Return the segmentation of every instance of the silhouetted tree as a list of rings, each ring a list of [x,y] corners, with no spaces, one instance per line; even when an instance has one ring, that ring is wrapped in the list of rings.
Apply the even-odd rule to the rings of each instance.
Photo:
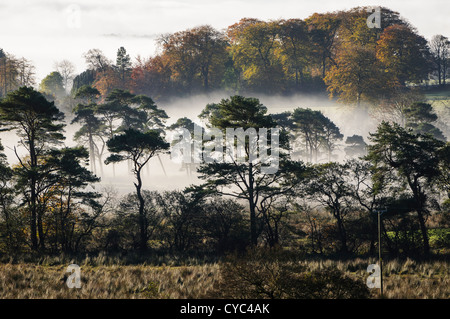
[[[40,176],[39,166],[41,165],[39,161],[42,156],[46,153],[50,144],[54,144],[60,142],[65,137],[61,134],[64,124],[56,124],[63,119],[63,115],[54,104],[54,102],[47,101],[42,94],[29,87],[22,87],[17,90],[9,93],[0,103],[0,119],[6,129],[11,130],[16,130],[21,140],[21,144],[27,149],[29,157],[22,159],[18,156],[20,168],[24,171],[24,177],[26,180],[26,185],[24,193],[30,216],[29,217],[30,226],[31,246],[33,250],[38,250],[38,227],[40,235],[39,238],[44,238],[42,227],[42,220],[38,213],[38,200],[39,194],[38,183]],[[42,240],[41,245],[45,244]]]
[[[144,133],[134,129],[127,129],[121,134],[115,136],[107,142],[107,146],[111,154],[105,161],[106,164],[130,160],[133,166],[132,170],[136,178],[136,182],[134,184],[139,202],[139,218],[140,240],[140,250],[147,250],[147,245],[148,235],[145,220],[145,200],[142,194],[142,185],[141,171],[151,158],[161,152],[169,148],[169,144],[165,142],[158,131],[151,130]]]

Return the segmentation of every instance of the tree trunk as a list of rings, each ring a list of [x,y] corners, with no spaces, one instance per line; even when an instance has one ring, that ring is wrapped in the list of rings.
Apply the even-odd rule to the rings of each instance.
[[[249,162],[249,196],[250,220],[251,245],[256,247],[258,239],[258,238],[256,226],[256,203],[254,202],[253,175],[253,164]]]
[[[430,253],[430,249],[428,235],[424,217],[425,209],[424,210],[425,204],[425,194],[422,193],[420,185],[418,183],[418,178],[416,175],[412,181],[409,177],[408,182],[413,194],[417,206],[416,209],[422,237],[423,241],[423,248],[425,257],[428,257]]]
[[[423,245],[424,253],[425,257],[429,257],[430,253],[429,238],[428,240],[427,228],[425,222],[425,220],[423,214],[421,210],[418,210],[417,212],[423,241]]]
[[[336,212],[335,215],[337,222],[338,230],[341,243],[341,245],[340,252],[345,254],[348,253],[348,249],[347,242],[346,233],[342,218],[340,214],[340,212]]]
[[[139,202],[139,219],[140,237],[140,241],[139,245],[141,251],[146,251],[147,249],[147,235],[144,208],[145,210],[145,201],[143,197],[141,192],[142,188],[141,169],[142,168],[137,168],[135,174],[136,172],[137,183],[135,183],[136,191]]]
[[[38,249],[37,227],[36,223],[37,217],[37,200],[36,187],[37,181],[35,167],[36,169],[37,163],[36,152],[34,144],[34,137],[32,134],[29,139],[30,164],[31,170],[32,170],[31,174],[30,187],[30,230],[31,244],[32,250],[37,251]]]

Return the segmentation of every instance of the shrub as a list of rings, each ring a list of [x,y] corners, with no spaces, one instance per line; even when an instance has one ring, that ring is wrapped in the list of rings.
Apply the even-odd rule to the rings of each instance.
[[[346,276],[342,271],[332,268],[318,269],[309,271],[288,253],[278,249],[255,249],[250,251],[244,256],[232,255],[221,266],[221,276],[214,288],[213,298],[244,298],[257,299],[261,298],[276,299],[340,299],[345,298],[360,299],[369,297],[369,291],[364,282]]]

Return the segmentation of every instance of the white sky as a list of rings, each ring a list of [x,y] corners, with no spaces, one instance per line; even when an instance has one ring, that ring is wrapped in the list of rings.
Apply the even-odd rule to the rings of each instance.
[[[25,57],[31,60],[36,67],[38,83],[46,74],[52,72],[54,62],[67,58],[77,66],[77,73],[84,71],[85,66],[82,54],[92,48],[100,48],[110,59],[114,60],[118,48],[123,45],[133,58],[139,55],[147,57],[155,54],[155,36],[163,33],[179,31],[203,24],[209,24],[218,29],[225,28],[245,17],[252,17],[265,20],[283,18],[305,18],[315,12],[325,12],[352,8],[358,6],[384,6],[398,12],[418,29],[419,33],[428,39],[435,34],[441,34],[450,37],[450,0],[428,0],[390,1],[322,0],[313,1],[299,0],[249,0],[245,1],[233,0],[179,0],[175,1],[113,0],[108,1],[90,0],[68,0],[64,1],[50,0],[37,1],[25,0],[8,1],[0,0],[0,48],[18,57]]]

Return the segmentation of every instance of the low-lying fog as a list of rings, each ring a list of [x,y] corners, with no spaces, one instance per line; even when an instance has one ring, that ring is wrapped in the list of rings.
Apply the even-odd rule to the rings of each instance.
[[[299,95],[287,97],[275,96],[252,95],[268,108],[268,113],[278,113],[299,108],[309,108],[320,111],[337,125],[344,136],[343,143],[347,137],[355,134],[363,136],[366,143],[368,134],[376,129],[377,121],[370,117],[367,112],[337,103],[326,98]],[[144,188],[150,190],[166,190],[181,189],[192,184],[197,184],[201,182],[194,174],[190,175],[180,164],[172,161],[169,154],[163,154],[151,159],[144,170],[143,177]],[[182,98],[176,98],[164,103],[158,103],[158,107],[165,110],[169,117],[167,124],[171,124],[181,117],[187,117],[198,123],[202,123],[197,117],[208,103],[218,103],[223,98],[230,97],[225,93],[208,94]],[[101,183],[95,188],[111,187],[121,194],[134,191],[133,182],[134,178],[129,169],[128,164],[125,162],[118,164],[103,165],[102,174],[98,163],[96,164],[97,170],[97,175],[101,176]],[[10,164],[14,164],[18,162],[13,150],[16,145],[19,155],[26,155],[24,147],[18,145],[18,139],[15,133],[7,132],[1,132],[0,137]],[[65,145],[70,146],[76,145],[72,138],[79,126],[70,124],[65,127],[66,135]],[[342,160],[344,145],[335,151]],[[70,122],[69,114],[66,122]],[[105,153],[103,160],[107,157]]]

